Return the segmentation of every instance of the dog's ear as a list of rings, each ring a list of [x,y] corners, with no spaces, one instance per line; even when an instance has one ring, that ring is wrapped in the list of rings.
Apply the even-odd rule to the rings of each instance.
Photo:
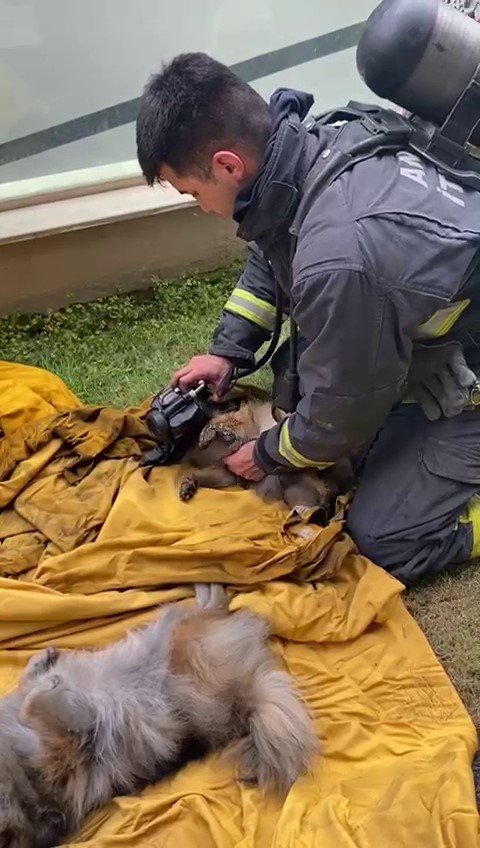
[[[66,686],[59,675],[52,675],[46,681],[35,687],[26,695],[20,710],[20,719],[23,724],[37,731],[40,735],[46,733],[58,735],[72,734],[87,736],[93,728],[95,719],[95,712],[91,703],[85,694],[78,690],[73,690]]]

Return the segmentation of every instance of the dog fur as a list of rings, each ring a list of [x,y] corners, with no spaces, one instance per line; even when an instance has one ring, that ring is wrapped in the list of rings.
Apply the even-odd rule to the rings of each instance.
[[[267,644],[266,621],[245,610],[228,614],[225,591],[220,587],[199,585],[196,589],[196,604],[192,609],[175,603],[161,609],[156,620],[102,651],[59,652],[51,647],[29,662],[17,690],[0,701],[0,848],[45,848],[58,844],[78,827],[86,815],[118,794],[130,794],[170,773],[201,752],[229,747],[238,762],[238,778],[257,782],[263,788],[285,793],[299,776],[307,771],[318,748],[313,725],[288,673],[279,668]]]
[[[194,467],[187,473],[182,473],[179,488],[180,499],[184,501],[191,499],[199,487],[218,489],[240,484],[246,486],[251,486],[258,496],[267,501],[282,500],[290,507],[320,508],[329,506],[340,492],[348,491],[352,480],[352,471],[350,463],[346,461],[322,472],[321,477],[317,470],[312,469],[268,475],[258,483],[249,484],[233,475],[222,461],[225,457],[235,452],[246,442],[256,439],[260,434],[276,425],[269,402],[250,398],[241,401],[238,410],[218,413],[202,430],[197,444],[184,454],[183,463]]]

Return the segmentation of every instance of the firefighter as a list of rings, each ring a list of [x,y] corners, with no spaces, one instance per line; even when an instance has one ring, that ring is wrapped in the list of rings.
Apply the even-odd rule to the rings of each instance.
[[[326,187],[315,190],[315,176],[330,156],[339,127],[305,122],[314,100],[308,93],[279,88],[268,103],[224,65],[201,53],[180,55],[151,79],[143,93],[137,123],[138,159],[147,182],[168,181],[182,193],[194,196],[203,210],[236,220],[238,236],[249,245],[245,269],[223,310],[208,353],[194,357],[172,379],[184,389],[204,379],[219,395],[227,390],[234,367],[251,367],[256,353],[271,334],[275,316],[275,282],[281,287],[287,312],[291,308],[298,330],[299,401],[289,417],[225,460],[231,471],[249,481],[288,469],[325,468],[345,457],[361,457],[356,491],[346,523],[360,551],[407,584],[480,556],[480,413],[468,405],[469,392],[480,370],[480,193],[456,183],[408,150],[378,153],[346,170]],[[283,345],[274,359],[274,394],[280,391],[289,353]]]

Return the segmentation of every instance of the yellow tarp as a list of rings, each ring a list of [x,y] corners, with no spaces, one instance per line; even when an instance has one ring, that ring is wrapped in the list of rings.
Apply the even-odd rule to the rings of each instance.
[[[246,605],[266,615],[272,624],[274,646],[298,681],[315,718],[324,753],[312,775],[299,780],[282,806],[275,798],[262,799],[256,789],[236,784],[231,768],[212,757],[143,792],[140,797],[119,798],[90,818],[77,840],[93,848],[132,846],[167,848],[408,848],[469,848],[480,845],[478,821],[470,765],[476,746],[476,733],[453,687],[400,599],[400,584],[356,553],[339,520],[324,530],[301,522],[278,506],[266,506],[247,491],[201,491],[191,503],[182,504],[176,496],[177,469],[155,469],[149,474],[134,461],[149,439],[136,411],[85,410],[57,377],[29,367],[0,362],[0,688],[10,690],[31,653],[52,643],[62,648],[89,648],[106,644],[153,616],[156,604],[189,598],[193,581],[220,581],[231,586],[231,609]]]

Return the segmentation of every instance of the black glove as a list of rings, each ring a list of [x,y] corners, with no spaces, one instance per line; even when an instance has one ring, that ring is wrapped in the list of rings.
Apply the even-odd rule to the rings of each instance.
[[[433,422],[443,415],[448,418],[456,416],[471,404],[470,390],[477,380],[476,374],[467,366],[461,344],[457,342],[448,342],[441,344],[414,344],[412,360],[407,381],[407,397],[417,401],[427,418]]]

